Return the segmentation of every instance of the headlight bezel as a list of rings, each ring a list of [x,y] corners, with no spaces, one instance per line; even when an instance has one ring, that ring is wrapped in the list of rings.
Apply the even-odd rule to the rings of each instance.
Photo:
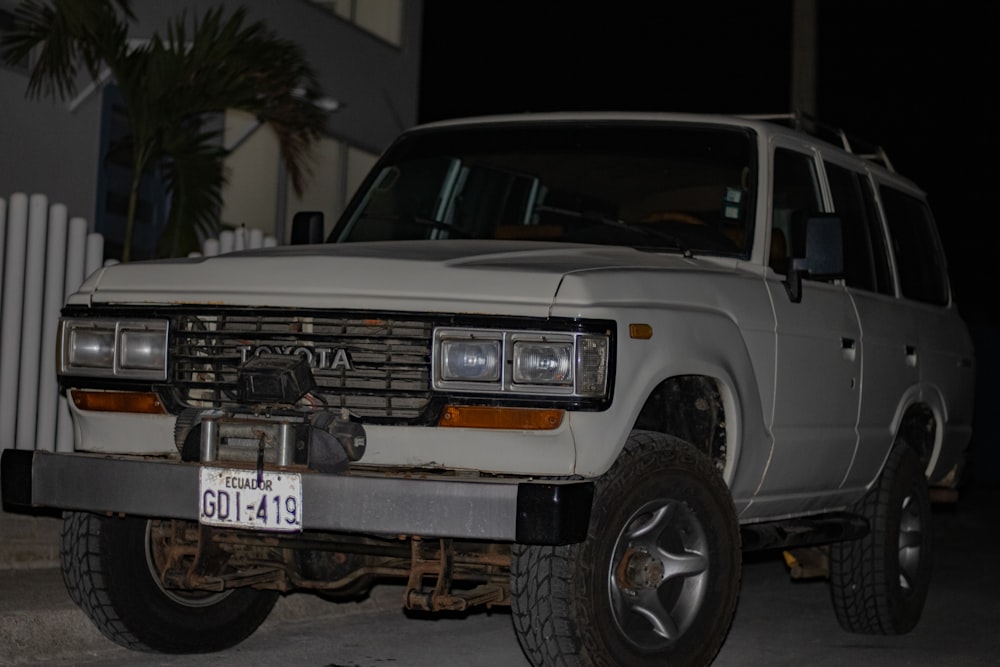
[[[500,329],[469,327],[439,327],[434,329],[432,353],[432,386],[435,391],[517,396],[564,397],[570,399],[606,399],[610,391],[611,351],[611,337],[608,332],[572,331],[550,331],[534,329]],[[488,342],[498,346],[499,367],[497,376],[486,379],[464,379],[449,370],[447,364],[452,347],[481,345]],[[530,379],[520,370],[516,371],[525,360],[523,355],[540,350],[550,350],[566,377],[556,373],[546,379],[544,369],[536,368],[535,380]],[[581,354],[587,347],[598,350],[598,359],[596,365],[592,357]],[[568,368],[564,365],[563,360],[568,360]]]
[[[60,319],[57,369],[60,376],[80,376],[163,381],[167,378],[169,343],[169,321],[164,319],[65,318]],[[86,342],[94,341],[95,348],[88,356]]]

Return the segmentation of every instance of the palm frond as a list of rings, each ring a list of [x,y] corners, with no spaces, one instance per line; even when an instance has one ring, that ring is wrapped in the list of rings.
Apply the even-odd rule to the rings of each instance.
[[[298,44],[275,35],[262,21],[247,23],[247,9],[240,8],[227,15],[222,5],[190,20],[185,13],[169,21],[164,36],[155,34],[140,47],[128,43],[128,22],[135,19],[127,0],[24,0],[17,10],[15,29],[3,43],[3,57],[10,62],[19,62],[31,53],[35,58],[28,87],[28,97],[44,95],[65,98],[72,94],[82,73],[96,79],[106,66],[116,81],[124,101],[129,122],[134,188],[138,186],[139,175],[152,166],[161,170],[171,201],[165,245],[172,253],[188,251],[199,231],[218,225],[225,153],[219,132],[202,129],[204,116],[232,109],[248,112],[273,129],[294,190],[301,195],[310,167],[310,151],[325,128],[325,113],[313,102],[321,96],[315,73]],[[134,220],[130,214],[122,260],[128,261]]]
[[[310,150],[316,143],[325,127],[326,115],[314,102],[320,95],[316,76],[299,44],[279,37],[260,21],[245,25],[246,11],[241,8],[225,18],[220,7],[196,19],[188,32],[183,18],[172,22],[168,27],[165,49],[183,54],[186,68],[183,83],[185,93],[174,98],[190,102],[187,113],[198,114],[232,108],[247,112],[274,129],[279,141],[280,151],[295,191],[301,195],[309,169]]]
[[[127,0],[105,0],[81,2],[77,0],[24,0],[14,11],[14,30],[5,37],[3,44],[3,59],[8,63],[20,62],[35,54],[27,91],[28,98],[46,96],[63,99],[74,94],[80,73],[85,72],[93,79],[97,79],[104,64],[111,66],[127,48],[128,21],[135,19]]]
[[[199,129],[193,125],[166,132],[162,140],[161,173],[171,201],[166,229],[160,241],[159,254],[166,256],[184,255],[199,247],[199,238],[218,233],[219,214],[222,202],[222,188],[225,182],[223,163],[225,151],[220,145],[219,131]]]

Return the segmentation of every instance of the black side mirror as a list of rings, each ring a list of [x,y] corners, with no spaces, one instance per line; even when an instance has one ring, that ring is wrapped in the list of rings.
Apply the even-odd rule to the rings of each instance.
[[[843,273],[843,241],[842,222],[839,217],[830,215],[809,217],[805,225],[805,256],[793,258],[785,283],[791,301],[796,303],[801,301],[802,278],[806,276],[819,279],[841,277]]]
[[[301,211],[295,213],[293,217],[291,240],[291,245],[317,244],[323,242],[324,230],[324,216],[322,212],[312,211]]]

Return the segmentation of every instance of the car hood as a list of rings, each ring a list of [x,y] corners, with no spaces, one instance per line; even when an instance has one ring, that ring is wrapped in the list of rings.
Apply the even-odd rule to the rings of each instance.
[[[582,274],[618,269],[672,271],[696,268],[698,261],[673,253],[650,253],[631,248],[513,241],[480,241],[464,240],[361,243],[282,247],[231,253],[214,257],[147,261],[107,266],[93,273],[69,302],[81,304],[181,304],[311,308],[378,309],[547,316],[567,276],[573,275],[577,285]]]

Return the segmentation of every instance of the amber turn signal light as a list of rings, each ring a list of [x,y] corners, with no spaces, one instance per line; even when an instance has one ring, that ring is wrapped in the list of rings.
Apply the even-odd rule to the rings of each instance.
[[[109,412],[119,412],[153,414],[166,414],[166,410],[157,394],[150,392],[98,391],[70,390],[71,399],[76,407],[82,410]]]
[[[558,428],[561,424],[564,414],[564,410],[476,406],[446,406],[437,425],[446,427],[482,428],[520,430],[550,430]]]

